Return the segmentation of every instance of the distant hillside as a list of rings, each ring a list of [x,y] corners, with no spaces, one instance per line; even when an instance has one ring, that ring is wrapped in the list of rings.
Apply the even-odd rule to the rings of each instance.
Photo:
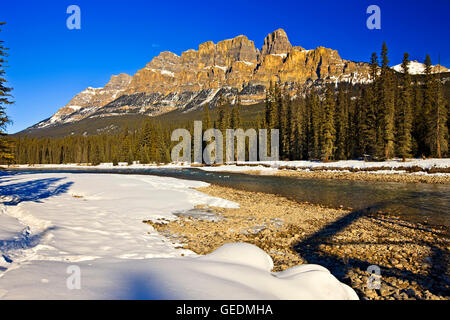
[[[137,114],[130,114],[132,115],[108,116],[100,118],[87,118],[79,121],[67,123],[55,126],[51,126],[34,130],[25,130],[13,135],[15,137],[23,136],[34,137],[61,137],[73,135],[87,135],[110,134],[118,134],[126,125],[131,130],[138,129],[149,116]],[[175,123],[185,124],[187,121],[202,120],[202,109],[198,109],[190,112],[184,112],[181,110],[175,110],[153,118],[163,124],[170,123]],[[263,116],[263,103],[246,106],[241,106],[241,114],[244,121],[250,121],[254,120],[259,116]],[[211,115],[212,119],[216,117],[213,111]]]

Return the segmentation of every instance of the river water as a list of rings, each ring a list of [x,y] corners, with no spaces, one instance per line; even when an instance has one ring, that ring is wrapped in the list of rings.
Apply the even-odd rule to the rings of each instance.
[[[294,177],[268,176],[251,175],[238,173],[209,172],[193,168],[156,168],[130,169],[126,168],[102,169],[95,168],[91,169],[81,168],[79,169],[41,169],[11,170],[11,171],[44,172],[79,173],[135,174],[153,175],[203,181],[213,184],[249,191],[263,192],[280,195],[301,202],[308,202],[333,207],[340,207],[357,209],[373,208],[377,211],[381,211],[385,213],[390,213],[411,221],[449,227],[450,223],[450,185],[414,183],[349,181],[343,180],[307,179]]]

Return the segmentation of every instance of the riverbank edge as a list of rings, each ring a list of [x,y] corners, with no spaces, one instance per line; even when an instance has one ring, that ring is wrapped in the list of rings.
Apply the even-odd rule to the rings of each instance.
[[[227,164],[213,164],[209,165],[196,163],[142,164],[137,163],[133,164],[121,163],[116,164],[110,163],[95,164],[85,163],[57,164],[36,164],[18,165],[0,166],[0,170],[38,170],[47,169],[51,170],[76,169],[106,169],[110,170],[125,169],[133,170],[157,168],[169,168],[185,169],[192,168],[200,170],[227,173],[238,173],[254,175],[265,175],[286,176],[310,179],[344,180],[357,181],[367,181],[411,183],[444,184],[450,184],[450,159],[432,159],[424,160],[410,159],[409,161],[403,162],[399,160],[384,162],[366,162],[357,160],[322,163],[313,161],[299,161],[263,162],[238,162]]]
[[[301,178],[312,179],[341,180],[374,182],[389,182],[412,183],[441,184],[450,184],[450,175],[415,175],[408,173],[377,173],[374,171],[370,173],[359,171],[355,172],[335,171],[332,172],[328,171],[320,171],[316,170],[312,171],[302,170],[279,169],[274,171],[252,170],[238,171],[240,173],[252,175],[267,175],[284,176]],[[237,171],[230,171],[225,170],[220,172],[232,173]]]

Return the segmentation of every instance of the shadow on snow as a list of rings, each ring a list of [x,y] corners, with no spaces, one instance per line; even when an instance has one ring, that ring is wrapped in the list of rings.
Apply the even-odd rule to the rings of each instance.
[[[41,202],[41,200],[62,194],[67,192],[73,182],[68,182],[61,184],[58,183],[66,178],[47,178],[43,179],[39,179],[15,183],[4,185],[5,180],[0,180],[0,194],[1,198],[0,203],[7,206],[11,206],[18,205],[19,203],[28,201],[35,202]]]

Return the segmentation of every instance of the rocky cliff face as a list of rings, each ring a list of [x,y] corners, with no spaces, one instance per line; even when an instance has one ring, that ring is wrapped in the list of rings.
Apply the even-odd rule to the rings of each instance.
[[[243,104],[251,104],[263,101],[265,94],[265,89],[271,81],[279,82],[290,87],[320,80],[324,82],[345,82],[359,83],[368,81],[369,69],[367,63],[358,63],[342,59],[336,50],[320,47],[310,51],[298,46],[292,46],[284,30],[280,29],[268,35],[261,50],[256,48],[254,42],[242,35],[215,44],[211,41],[200,44],[198,50],[187,50],[179,56],[170,52],[162,52],[133,76],[122,74],[113,77],[104,88],[89,88],[74,97],[69,103],[50,118],[36,125],[37,128],[79,120],[89,117],[99,117],[132,113],[155,115],[179,108],[188,110],[200,107],[206,103],[214,105],[220,94],[233,97],[240,93]]]
[[[287,35],[284,30],[278,29],[272,33],[267,36],[264,41],[264,44],[261,51],[262,57],[270,54],[286,54],[291,50],[292,46],[288,39]]]
[[[189,50],[178,56],[169,52],[164,52],[156,57],[133,77],[127,92],[131,94],[144,92],[149,93],[159,93],[165,96],[172,94],[179,94],[189,92],[199,92],[205,89],[218,89],[226,87],[236,88],[240,91],[248,85],[252,86],[259,85],[266,86],[272,81],[303,84],[308,79],[314,80],[321,79],[335,81],[361,81],[368,78],[368,69],[366,64],[360,64],[341,59],[337,51],[321,47],[311,50],[306,50],[301,47],[292,47],[284,30],[280,29],[266,36],[261,52],[255,48],[254,42],[241,35],[233,39],[225,40],[217,43],[207,42],[200,45],[198,50]],[[256,96],[248,99],[248,103],[257,102],[262,97]]]

